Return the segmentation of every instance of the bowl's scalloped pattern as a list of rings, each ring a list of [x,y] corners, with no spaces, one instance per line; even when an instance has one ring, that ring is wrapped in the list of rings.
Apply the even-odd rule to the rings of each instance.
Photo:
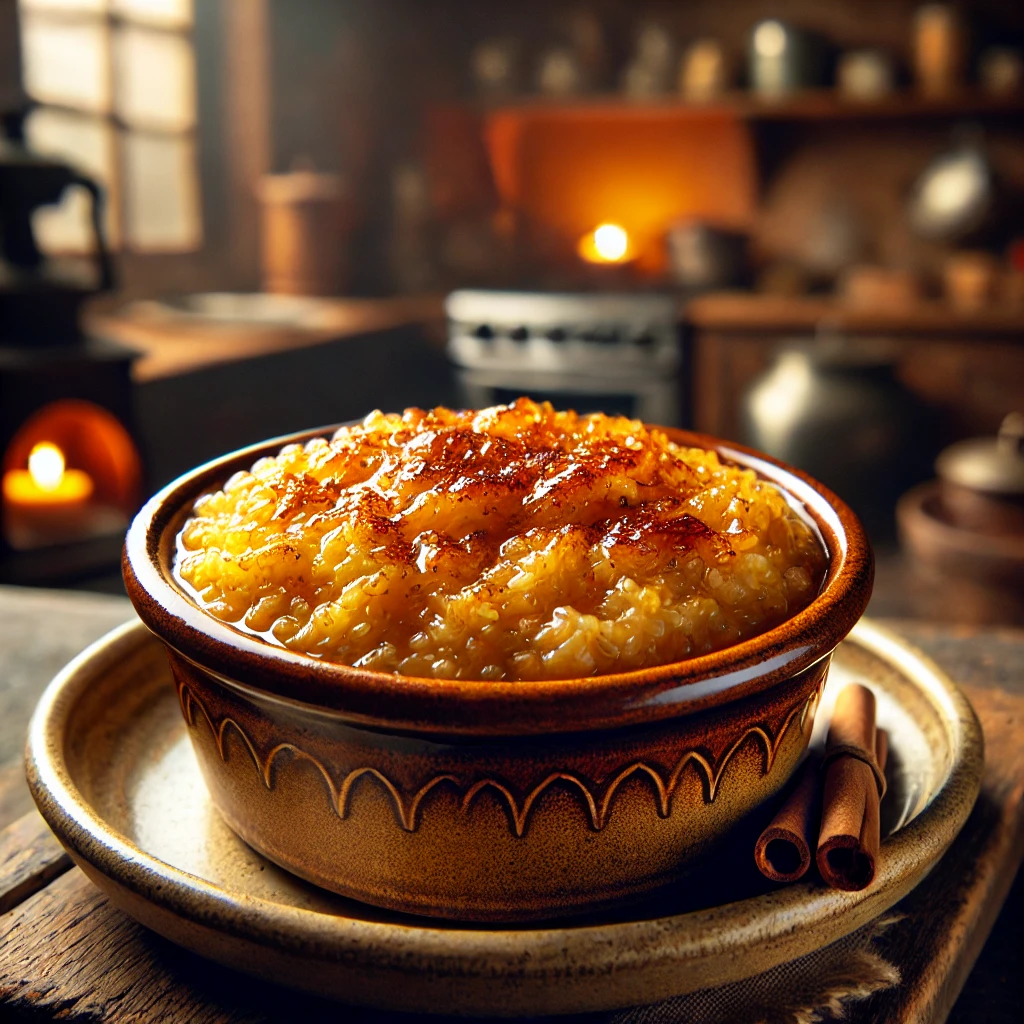
[[[797,717],[802,730],[819,697],[819,686],[788,710],[775,737],[762,725],[749,726],[730,744],[715,766],[699,750],[685,750],[666,779],[658,768],[637,760],[612,773],[602,790],[570,771],[553,771],[531,788],[520,801],[502,779],[487,777],[470,782],[448,772],[432,777],[413,793],[406,794],[379,769],[369,766],[350,769],[338,785],[328,768],[318,758],[290,742],[277,743],[263,758],[242,726],[229,715],[217,722],[185,682],[175,681],[183,716],[190,728],[196,728],[196,708],[208,724],[222,762],[227,760],[226,734],[229,727],[235,731],[247,749],[267,789],[273,789],[274,763],[283,752],[312,763],[324,778],[335,813],[344,820],[349,812],[353,785],[364,776],[376,780],[390,796],[398,823],[403,830],[414,833],[419,826],[421,805],[427,794],[437,786],[448,782],[461,792],[461,808],[465,811],[480,793],[490,788],[506,800],[513,834],[522,839],[526,833],[531,810],[546,788],[559,781],[570,783],[584,804],[590,827],[596,832],[604,829],[617,791],[624,781],[638,772],[652,783],[659,817],[669,818],[673,795],[686,764],[694,764],[702,778],[705,803],[713,803],[724,770],[734,755],[751,736],[760,740],[763,750],[763,776],[769,773],[786,732]]]

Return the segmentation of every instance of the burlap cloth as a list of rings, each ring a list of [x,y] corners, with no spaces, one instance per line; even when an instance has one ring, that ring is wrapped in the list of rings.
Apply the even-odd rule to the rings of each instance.
[[[705,989],[659,1003],[616,1012],[605,1017],[607,1024],[805,1024],[844,1019],[860,1000],[900,983],[899,969],[880,955],[875,942],[900,916],[887,914],[829,946],[745,980],[711,989]]]

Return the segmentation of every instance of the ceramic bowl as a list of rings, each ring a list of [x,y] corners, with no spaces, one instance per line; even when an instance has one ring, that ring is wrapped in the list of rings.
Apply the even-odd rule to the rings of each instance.
[[[173,576],[174,542],[196,498],[285,444],[331,435],[327,427],[260,444],[199,467],[166,487],[146,504],[128,532],[124,556],[125,586],[142,620],[166,645],[185,720],[214,803],[235,832],[271,860],[318,885],[380,907],[463,920],[520,921],[578,913],[640,896],[684,878],[695,859],[723,841],[742,818],[784,786],[805,751],[832,652],[860,617],[870,595],[874,562],[863,530],[849,507],[813,479],[748,449],[697,434],[665,430],[679,444],[715,449],[724,458],[776,483],[817,527],[830,556],[820,595],[799,614],[760,636],[709,655],[638,671],[570,680],[501,682],[419,679],[356,669],[285,650],[224,624],[201,609]]]

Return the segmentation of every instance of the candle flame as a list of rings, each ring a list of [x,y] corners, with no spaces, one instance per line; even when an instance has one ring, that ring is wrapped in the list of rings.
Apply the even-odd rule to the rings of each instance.
[[[579,245],[579,253],[587,262],[600,263],[618,263],[628,257],[630,242],[629,235],[622,226],[612,223],[603,223],[581,239]]]
[[[60,486],[65,474],[65,459],[61,449],[51,442],[40,442],[33,447],[28,458],[28,469],[33,482],[43,491],[54,491]]]

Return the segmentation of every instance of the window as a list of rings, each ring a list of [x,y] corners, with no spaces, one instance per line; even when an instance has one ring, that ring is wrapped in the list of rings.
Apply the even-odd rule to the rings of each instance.
[[[107,188],[106,228],[111,248],[140,253],[190,252],[200,247],[202,235],[196,144],[196,98],[192,0],[19,0],[24,86],[37,105],[26,122],[27,142],[37,151],[65,159]],[[42,248],[52,252],[86,252],[90,244],[86,194],[71,189],[62,205],[37,211],[35,226]]]

